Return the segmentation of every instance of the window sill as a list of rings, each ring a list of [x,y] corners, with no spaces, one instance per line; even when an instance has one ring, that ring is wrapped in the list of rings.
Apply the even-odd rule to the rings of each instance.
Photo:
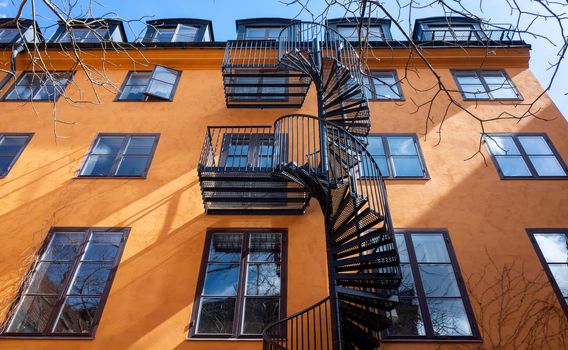
[[[23,336],[11,335],[0,335],[0,339],[23,340],[93,340],[96,338],[93,336],[76,336],[72,335],[66,336],[29,336],[21,335]]]
[[[500,176],[501,181],[502,180],[568,180],[568,176],[567,176],[544,177],[541,176],[537,177],[510,177]]]
[[[382,342],[398,342],[417,343],[421,342],[422,343],[483,343],[483,340],[478,338],[458,338],[454,339],[448,338],[421,338],[415,337],[417,338],[382,338]]]
[[[242,341],[247,342],[261,342],[264,340],[261,338],[225,338],[205,337],[188,337],[187,336],[186,341],[225,341],[238,342]]]

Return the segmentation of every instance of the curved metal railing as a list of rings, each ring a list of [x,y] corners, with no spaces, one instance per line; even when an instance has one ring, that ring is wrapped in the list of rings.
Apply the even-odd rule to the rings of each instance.
[[[264,330],[262,335],[264,341],[263,350],[317,350],[329,350],[333,349],[333,337],[331,329],[331,310],[328,296],[322,300],[306,309],[275,322],[267,326]]]

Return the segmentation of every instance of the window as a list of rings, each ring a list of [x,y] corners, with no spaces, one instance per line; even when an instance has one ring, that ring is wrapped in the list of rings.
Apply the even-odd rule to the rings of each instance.
[[[551,282],[556,293],[564,310],[568,315],[568,229],[529,229],[528,232],[532,242]]]
[[[149,169],[152,158],[159,138],[159,134],[99,134],[89,152],[79,173],[78,177],[145,177]]]
[[[453,70],[454,78],[462,95],[465,100],[521,100],[522,97],[515,87],[510,79],[503,70],[461,70],[463,71]]]
[[[566,166],[556,151],[548,138],[543,134],[490,134],[485,136],[484,140],[491,154],[496,167],[499,173],[502,178],[566,178],[568,171]]]
[[[107,297],[129,232],[128,228],[53,228],[39,253],[38,258],[31,270],[30,277],[23,285],[18,299],[12,308],[9,318],[3,328],[3,335],[18,336],[80,336],[93,337]]]
[[[151,42],[191,42],[195,41],[200,28],[196,26],[191,26],[180,24],[176,26],[170,27],[160,27],[156,28],[154,35]]]
[[[389,313],[393,324],[384,334],[390,338],[466,339],[475,339],[479,337],[456,260],[452,250],[447,232],[429,231],[412,231],[398,231],[395,235],[401,263],[403,278],[399,291],[400,297],[400,302],[396,308]]]
[[[452,25],[442,24],[440,25],[428,25],[428,29],[424,31],[425,38],[422,40],[445,41],[458,41],[479,40],[478,36],[475,29],[473,25],[464,24],[460,25]]]
[[[106,40],[110,38],[109,32],[109,28],[105,27],[100,27],[98,28],[72,28],[63,32],[58,38],[57,42],[62,43],[68,43],[72,42],[81,43],[99,43]]]
[[[246,27],[246,39],[253,40],[261,40],[278,39],[280,33],[284,27]]]
[[[257,72],[247,71],[248,76],[239,76],[231,78],[232,92],[232,99],[242,101],[284,102],[288,100],[288,86],[289,82],[287,76],[273,76],[269,72],[255,71]]]
[[[370,42],[377,41],[384,41],[385,37],[382,26],[370,26],[366,24],[362,26],[337,26],[336,31],[348,41],[359,41],[359,29],[361,29],[361,40]]]
[[[33,134],[16,134],[9,133],[5,134],[0,134],[0,178],[6,176],[26,146],[29,142]]]
[[[17,39],[20,35],[20,31],[16,28],[0,28],[0,43],[11,43],[17,40]]]
[[[283,294],[286,289],[285,281],[286,271],[286,233],[269,230],[257,229],[253,230],[212,230],[208,232],[205,250],[206,260],[201,268],[199,285],[192,320],[191,337],[225,337],[260,338],[263,329],[270,323],[280,319],[285,313],[285,301]]]
[[[367,149],[377,164],[383,177],[390,178],[428,178],[428,173],[422,157],[418,141],[415,135],[396,134],[384,135],[369,135]]]
[[[401,100],[403,97],[399,79],[395,70],[390,71],[372,71],[370,76],[367,77],[365,94],[369,100]]]
[[[119,101],[164,101],[162,100],[172,101],[180,78],[181,72],[161,66],[156,66],[152,72],[148,71],[138,72],[129,72],[129,73],[122,87],[117,99]]]
[[[19,101],[56,101],[65,90],[65,89],[72,77],[73,73],[71,72],[23,72],[14,85],[12,85],[4,97],[4,100]]]
[[[257,168],[264,169],[272,167],[273,148],[274,144],[274,138],[272,134],[255,134],[231,133],[223,135],[223,143],[220,157],[219,166],[227,168]]]

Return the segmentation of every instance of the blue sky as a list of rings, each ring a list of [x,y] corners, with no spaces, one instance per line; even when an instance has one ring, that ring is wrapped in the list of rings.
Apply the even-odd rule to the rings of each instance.
[[[159,2],[144,0],[98,0],[98,4],[93,6],[93,16],[99,16],[114,13],[121,18],[135,20],[130,23],[129,38],[132,40],[144,30],[143,21],[154,18],[182,17],[209,19],[213,21],[215,40],[222,41],[235,38],[235,19],[262,17],[296,17],[300,9],[298,6],[287,6],[278,0],[164,0]],[[551,72],[548,68],[550,62],[556,58],[558,48],[542,39],[536,39],[525,35],[525,40],[532,44],[531,68],[543,85],[548,83]],[[481,10],[478,1],[468,0],[474,5],[470,10],[494,23],[510,23],[516,19],[510,12],[506,0],[483,1]],[[568,78],[568,62],[563,65],[550,94],[568,120],[568,84],[565,83]],[[559,44],[561,36],[556,24],[552,21],[545,21],[540,20],[535,23],[537,31]],[[12,1],[20,4],[20,0],[0,0],[0,17],[11,17],[15,15],[16,8]],[[38,6],[38,12],[42,18],[37,18],[42,27],[51,25],[56,19],[54,15],[49,13],[45,8]],[[440,7],[433,7],[414,12],[413,18],[444,15]],[[320,13],[325,2],[321,0],[310,0],[309,5],[310,10],[315,13]],[[327,18],[341,17],[344,13],[338,8],[329,14]],[[304,12],[298,18],[305,19],[310,19],[309,14]],[[403,25],[406,29],[413,24],[403,20]],[[393,36],[400,38],[400,34],[393,29]],[[53,28],[48,28],[46,34],[51,35]],[[534,7],[533,11],[539,12],[539,8]],[[29,18],[29,7],[26,14]],[[80,4],[88,1],[79,1]]]

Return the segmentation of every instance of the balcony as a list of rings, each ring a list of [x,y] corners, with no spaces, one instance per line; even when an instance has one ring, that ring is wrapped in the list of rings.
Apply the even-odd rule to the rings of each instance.
[[[225,93],[227,108],[298,108],[302,106],[311,82],[310,77],[300,71],[278,70],[278,48],[275,40],[236,40],[227,42],[222,68]]]
[[[218,127],[208,127],[199,162],[198,170],[205,210],[209,214],[302,214],[309,203],[310,196],[302,186],[286,177],[273,176],[273,153],[279,151],[275,149],[274,134],[271,126],[220,126]],[[285,148],[286,142],[278,142]]]

